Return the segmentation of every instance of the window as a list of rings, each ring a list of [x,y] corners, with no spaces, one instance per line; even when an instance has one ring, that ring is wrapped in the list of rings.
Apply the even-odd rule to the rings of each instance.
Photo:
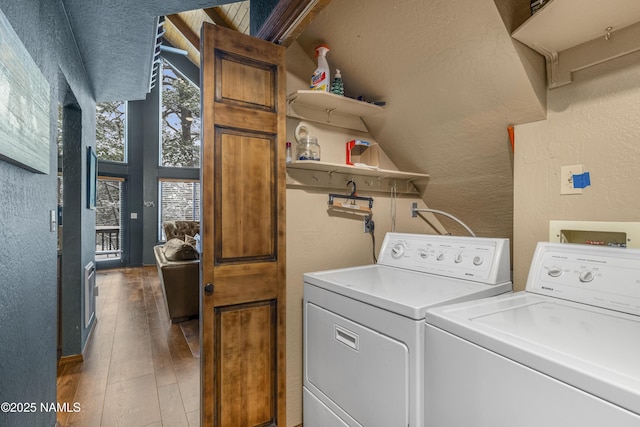
[[[187,167],[198,168],[200,164],[200,89],[184,77],[170,64],[163,59],[162,74],[162,107],[161,116],[162,130],[161,155],[161,166],[174,167]]]
[[[197,181],[185,181],[165,180],[159,182],[159,197],[160,203],[159,216],[159,230],[158,232],[159,240],[164,241],[166,238],[162,225],[165,221],[180,220],[189,220],[200,221],[200,183]]]
[[[120,258],[122,251],[122,210],[123,178],[99,176],[97,184],[96,207],[96,259]]]
[[[126,125],[125,121],[126,113],[126,102],[105,102],[96,105],[96,150],[98,158],[104,161],[126,162]]]

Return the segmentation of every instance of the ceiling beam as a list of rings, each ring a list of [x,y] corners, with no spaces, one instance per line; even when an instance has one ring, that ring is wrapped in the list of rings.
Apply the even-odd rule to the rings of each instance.
[[[255,36],[259,38],[286,46],[289,46],[304,30],[321,10],[329,4],[330,0],[280,0]]]
[[[200,45],[200,38],[178,14],[173,14],[171,15],[167,15],[166,17],[185,38],[199,53]]]
[[[207,14],[207,15],[216,25],[227,28],[231,28],[224,18],[221,16],[216,7],[211,7],[213,8],[207,8],[202,10]]]

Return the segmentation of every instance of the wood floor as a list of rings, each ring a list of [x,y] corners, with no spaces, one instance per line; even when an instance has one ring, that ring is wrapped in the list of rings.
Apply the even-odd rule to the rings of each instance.
[[[104,270],[98,272],[97,281],[99,288],[96,312],[98,320],[83,361],[61,365],[58,370],[58,400],[60,404],[67,403],[72,409],[76,401],[80,406],[80,412],[59,413],[58,422],[63,426],[199,426],[199,384],[200,372],[199,359],[193,356],[179,326],[169,322],[155,266],[130,269]]]

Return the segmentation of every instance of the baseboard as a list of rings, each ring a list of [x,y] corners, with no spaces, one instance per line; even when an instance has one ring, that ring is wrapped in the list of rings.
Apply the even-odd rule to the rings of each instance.
[[[77,355],[63,356],[58,360],[58,365],[61,366],[74,363],[83,362],[84,358],[82,354],[75,354]]]
[[[88,337],[82,350],[82,353],[73,355],[65,356],[61,356],[58,362],[58,366],[63,366],[67,364],[83,362],[84,360],[84,355],[93,337],[95,329],[96,329],[96,325],[98,321],[97,317],[94,314],[93,322],[92,322]]]
[[[93,317],[93,322],[91,323],[91,327],[88,334],[87,339],[82,350],[82,355],[86,354],[86,352],[93,337],[96,326],[98,322],[97,314],[95,311]]]

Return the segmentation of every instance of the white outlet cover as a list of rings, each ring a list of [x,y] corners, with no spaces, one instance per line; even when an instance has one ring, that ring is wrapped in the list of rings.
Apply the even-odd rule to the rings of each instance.
[[[583,165],[580,164],[576,165],[563,166],[561,167],[560,182],[560,195],[575,194],[583,194],[583,188],[574,188],[573,175],[579,175],[583,173]]]

